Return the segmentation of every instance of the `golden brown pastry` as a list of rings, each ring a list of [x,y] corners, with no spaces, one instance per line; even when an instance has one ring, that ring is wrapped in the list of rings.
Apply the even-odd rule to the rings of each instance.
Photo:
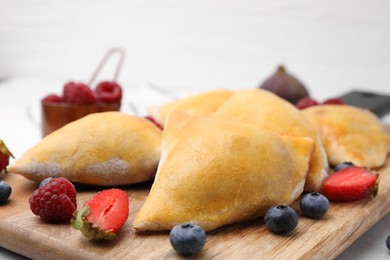
[[[226,119],[235,120],[244,123],[250,124],[257,127],[269,130],[282,135],[302,137],[309,137],[315,140],[315,150],[310,162],[310,167],[305,186],[307,192],[320,190],[323,181],[328,175],[329,166],[323,146],[317,130],[309,121],[296,107],[274,94],[268,91],[259,89],[246,89],[238,91],[233,95],[223,104],[217,109],[213,116]]]
[[[70,123],[48,135],[7,168],[8,172],[19,174],[33,180],[39,181],[50,176],[65,177],[74,182],[98,185],[121,185],[142,182],[154,177],[160,157],[160,151],[162,131],[147,119],[128,115],[120,112],[105,112],[92,114]]]
[[[386,132],[383,126],[379,120],[374,114],[367,110],[347,105],[323,105],[319,106],[315,106],[304,109],[302,112],[313,124],[319,128],[324,146],[328,157],[329,162],[333,167],[342,162],[350,161],[357,165],[362,166],[375,168],[381,166],[385,163],[388,154],[390,150],[390,137]]]
[[[301,194],[308,169],[309,159],[314,148],[314,141],[309,138],[302,138],[284,137],[252,126],[210,117],[201,117],[191,116],[178,111],[173,111],[170,115],[163,133],[161,160],[148,198],[136,216],[132,226],[139,230],[170,230],[174,225],[188,221],[198,224],[206,230],[212,230],[225,225],[251,219],[262,215],[272,206],[279,204],[290,204]]]
[[[169,113],[173,110],[180,110],[189,114],[201,116],[208,115],[212,113],[224,102],[234,93],[230,90],[220,89],[221,90],[216,90],[204,92],[170,102],[160,106],[152,106],[148,108],[151,115],[157,121],[164,126],[167,117]]]

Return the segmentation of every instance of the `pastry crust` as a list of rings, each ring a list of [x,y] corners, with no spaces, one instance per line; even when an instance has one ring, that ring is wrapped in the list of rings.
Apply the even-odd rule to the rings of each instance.
[[[329,167],[325,151],[321,142],[318,130],[310,122],[295,106],[272,93],[268,91],[260,89],[244,89],[237,92],[222,105],[221,105],[212,116],[220,118],[233,120],[248,124],[286,136],[307,137],[312,138],[315,142],[315,150],[310,162],[310,167],[305,186],[305,192],[320,191],[324,179],[328,176]]]
[[[103,112],[89,115],[66,125],[47,136],[32,148],[25,152],[23,156],[7,167],[7,171],[22,175],[32,180],[40,181],[47,177],[65,177],[71,181],[85,184],[102,185],[106,186],[130,184],[146,181],[154,177],[160,156],[160,150],[162,131],[147,119],[128,115],[120,112]]]
[[[177,224],[190,221],[201,226],[206,230],[212,230],[225,225],[255,218],[261,216],[272,206],[278,204],[290,204],[302,193],[310,157],[314,148],[314,141],[309,138],[302,138],[284,137],[252,126],[210,117],[201,117],[191,116],[178,111],[173,111],[170,115],[163,133],[162,148],[162,153],[156,176],[148,198],[136,216],[132,226],[139,230],[169,230]]]
[[[233,91],[224,89],[218,89],[220,90],[215,90],[204,92],[170,102],[160,106],[149,106],[148,110],[152,117],[160,123],[160,124],[165,125],[166,120],[169,114],[172,110],[179,110],[187,113],[192,115],[203,116],[208,115],[212,113],[224,102],[234,93]]]
[[[356,165],[373,168],[382,166],[386,162],[387,155],[390,151],[390,138],[381,122],[374,114],[367,110],[352,106],[346,105],[322,105],[320,106],[315,106],[304,109],[302,112],[320,131],[322,140],[328,157],[329,163],[333,166],[346,161],[352,162]]]

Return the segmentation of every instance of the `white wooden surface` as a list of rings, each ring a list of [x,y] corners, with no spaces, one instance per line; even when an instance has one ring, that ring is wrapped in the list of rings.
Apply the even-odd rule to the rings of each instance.
[[[127,50],[127,60],[120,79],[127,84],[142,84],[149,81],[174,90],[190,88],[195,89],[206,89],[218,87],[238,88],[256,86],[273,71],[278,63],[283,63],[306,83],[315,97],[335,95],[344,89],[357,86],[378,90],[390,90],[390,77],[386,76],[390,70],[390,2],[386,0],[319,0],[274,1],[256,0],[129,0],[106,1],[86,0],[81,1],[71,0],[0,0],[0,70],[6,75],[61,79],[87,80],[103,54],[109,47],[120,46]],[[55,90],[59,86],[50,86]],[[107,77],[112,74],[107,70]]]
[[[0,138],[6,141],[17,157],[40,139],[38,100],[49,92],[60,92],[64,82],[70,80],[88,81],[93,71],[104,54],[110,47],[123,47],[128,54],[119,79],[125,89],[123,111],[145,113],[145,105],[158,103],[192,92],[224,87],[234,89],[257,86],[274,71],[278,64],[285,64],[288,69],[305,83],[314,98],[321,99],[342,94],[353,88],[357,88],[390,94],[390,0],[343,0],[318,1],[302,0],[291,1],[239,0],[142,0],[118,0],[114,1],[90,0],[0,0],[0,78],[9,79],[0,83]],[[384,244],[386,236],[390,234],[389,215],[383,221],[367,233],[339,258],[342,259],[386,259],[389,254]],[[114,59],[102,73],[101,78],[110,78],[113,74]],[[0,259],[18,258],[0,250]],[[153,86],[167,90],[172,96],[156,92]]]

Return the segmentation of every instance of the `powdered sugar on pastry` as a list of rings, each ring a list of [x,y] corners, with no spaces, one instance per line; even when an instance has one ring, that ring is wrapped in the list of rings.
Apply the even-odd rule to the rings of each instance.
[[[39,181],[45,178],[50,177],[57,177],[61,176],[62,171],[60,165],[56,163],[48,162],[32,162],[28,165],[22,165],[18,167],[18,170],[24,172],[26,177],[30,179]],[[11,167],[10,171],[13,171],[13,168]]]

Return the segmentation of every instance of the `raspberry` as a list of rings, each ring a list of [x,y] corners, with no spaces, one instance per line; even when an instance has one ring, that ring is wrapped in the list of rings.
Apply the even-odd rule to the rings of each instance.
[[[339,98],[328,98],[330,99],[326,99],[322,104],[335,104],[342,105],[345,103]]]
[[[312,98],[307,96],[308,97],[305,97],[301,99],[296,103],[296,107],[299,109],[304,109],[308,107],[315,106],[319,104],[316,100]]]
[[[95,91],[99,101],[107,103],[120,102],[122,97],[122,90],[121,86],[117,83],[112,81],[103,81],[98,84]]]
[[[30,208],[32,212],[36,215],[41,217],[44,221],[51,222],[59,222],[69,220],[72,216],[77,207],[76,198],[76,190],[74,185],[70,181],[62,177],[57,178],[53,178],[45,185],[35,190],[29,200]]]
[[[82,83],[70,82],[68,82],[68,83],[64,85],[63,92],[63,98],[66,103],[79,104],[92,104],[96,103],[97,100],[92,90],[86,85]]]
[[[45,103],[59,103],[63,102],[63,98],[56,94],[50,94],[48,95],[42,99],[42,102]]]

